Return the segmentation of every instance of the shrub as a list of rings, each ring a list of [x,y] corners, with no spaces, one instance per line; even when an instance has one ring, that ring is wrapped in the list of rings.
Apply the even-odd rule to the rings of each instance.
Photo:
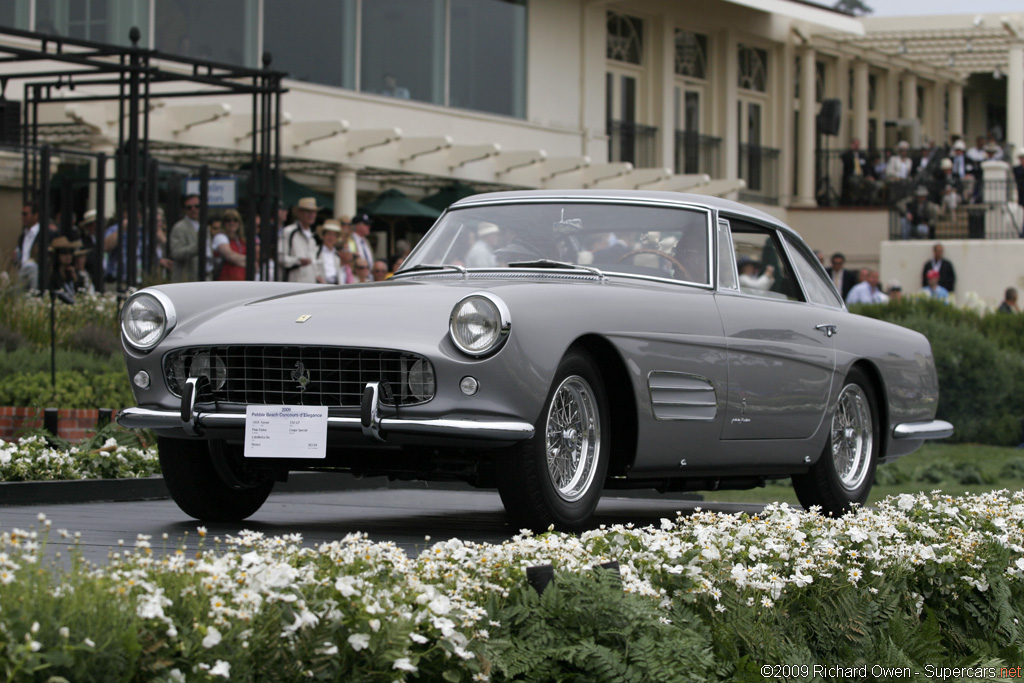
[[[937,418],[950,421],[956,429],[952,441],[985,443],[996,445],[1015,445],[1021,442],[1021,422],[1024,412],[1018,399],[1024,389],[1024,317],[1001,314],[980,315],[976,311],[954,307],[929,299],[914,298],[886,305],[854,306],[852,312],[898,324],[920,332],[929,339],[934,354],[940,390]]]
[[[51,384],[50,372],[39,372],[14,375],[0,378],[0,406],[53,406],[68,409],[107,408],[117,410],[135,404],[125,370],[92,374],[75,371],[57,371],[56,376],[56,389]]]

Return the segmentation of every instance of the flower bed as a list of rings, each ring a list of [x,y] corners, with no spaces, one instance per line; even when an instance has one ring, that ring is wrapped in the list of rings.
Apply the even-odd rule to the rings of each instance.
[[[973,496],[902,495],[836,520],[775,504],[756,515],[699,512],[651,527],[610,526],[576,536],[554,533],[519,536],[498,546],[452,540],[430,545],[417,558],[358,533],[316,548],[303,548],[297,535],[272,538],[251,531],[211,543],[200,526],[198,547],[154,550],[151,537],[139,537],[135,548],[114,554],[106,567],[42,562],[49,522],[40,530],[9,530],[0,535],[0,673],[12,681],[58,676],[77,681],[102,676],[124,680],[450,680],[761,680],[765,678],[870,680],[919,676],[951,677],[952,668],[972,667],[976,672],[955,675],[996,677],[1022,663],[1024,636],[1020,622],[1024,593],[1024,491]],[[554,578],[541,595],[527,583],[527,568],[551,564]],[[617,561],[620,574],[600,567]]]
[[[42,481],[88,479],[111,479],[149,477],[160,473],[156,449],[143,448],[140,444],[132,446],[119,444],[115,438],[106,436],[112,429],[100,431],[98,436],[75,445],[68,444],[62,440],[35,435],[22,438],[15,442],[0,441],[0,482]]]

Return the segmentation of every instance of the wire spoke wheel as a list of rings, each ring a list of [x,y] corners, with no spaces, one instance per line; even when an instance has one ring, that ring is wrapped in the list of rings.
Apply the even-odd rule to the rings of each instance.
[[[831,448],[834,465],[840,484],[846,489],[852,491],[862,486],[868,473],[873,443],[873,429],[872,414],[865,391],[856,384],[848,384],[843,388],[832,422]]]
[[[601,443],[600,425],[593,390],[584,378],[574,375],[564,379],[555,392],[547,415],[545,448],[548,472],[555,489],[561,498],[570,502],[580,499],[591,487],[597,467]]]

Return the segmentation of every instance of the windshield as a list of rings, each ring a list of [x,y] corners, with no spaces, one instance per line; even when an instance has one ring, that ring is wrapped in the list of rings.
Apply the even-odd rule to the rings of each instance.
[[[418,266],[456,266],[468,269],[522,267],[543,260],[597,268],[606,273],[666,278],[706,285],[710,283],[710,213],[697,209],[604,203],[561,202],[548,202],[471,206],[450,211],[432,228],[403,265],[403,272]]]

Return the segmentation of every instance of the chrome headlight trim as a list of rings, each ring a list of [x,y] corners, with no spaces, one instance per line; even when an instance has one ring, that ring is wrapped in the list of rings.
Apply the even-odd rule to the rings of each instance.
[[[144,290],[133,295],[126,301],[121,313],[121,327],[122,335],[126,343],[136,350],[149,351],[162,341],[166,336],[176,325],[176,311],[169,297],[159,290]],[[141,335],[132,330],[132,323],[137,321],[140,314],[156,316],[163,319],[150,321],[160,327],[152,331]]]
[[[456,347],[462,352],[474,358],[483,358],[496,352],[502,347],[508,338],[511,327],[511,316],[508,308],[500,298],[489,292],[480,291],[469,294],[458,301],[453,308],[449,323],[449,336]],[[484,327],[471,338],[466,335],[471,331],[467,328],[473,324]]]

